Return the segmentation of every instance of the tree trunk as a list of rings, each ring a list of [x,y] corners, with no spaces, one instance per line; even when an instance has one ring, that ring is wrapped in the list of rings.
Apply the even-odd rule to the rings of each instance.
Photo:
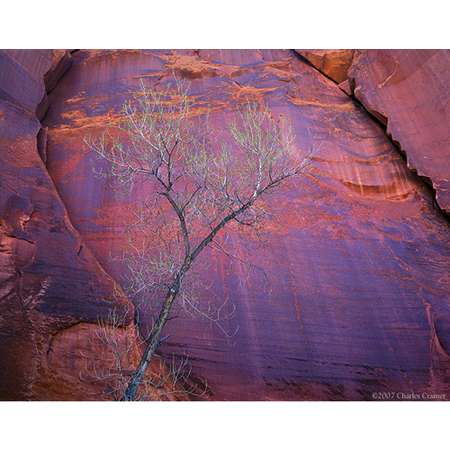
[[[179,291],[179,287],[175,289],[170,287],[168,294],[167,294],[162,308],[140,361],[138,366],[125,391],[122,401],[134,401],[136,398],[137,391],[143,379],[146,370],[153,356],[159,345],[161,333],[168,319],[174,301]]]

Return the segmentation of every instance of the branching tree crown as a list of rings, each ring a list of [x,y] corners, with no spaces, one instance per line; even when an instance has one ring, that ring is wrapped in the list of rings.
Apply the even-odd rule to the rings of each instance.
[[[121,186],[128,188],[136,183],[151,183],[153,195],[144,204],[141,220],[156,210],[151,206],[162,203],[164,221],[159,229],[159,250],[155,251],[143,242],[133,247],[134,255],[129,261],[130,281],[135,293],[140,292],[148,302],[153,292],[163,297],[162,307],[148,337],[140,363],[130,380],[123,396],[124,400],[134,400],[147,367],[161,340],[161,332],[168,319],[175,300],[189,301],[189,296],[183,295],[183,288],[187,275],[200,254],[229,223],[234,222],[247,226],[255,226],[265,213],[261,198],[277,188],[287,179],[303,173],[311,162],[310,154],[304,155],[295,147],[293,135],[288,124],[277,122],[265,105],[249,102],[236,112],[234,120],[228,125],[228,137],[222,144],[215,142],[209,127],[208,115],[198,118],[193,107],[194,99],[189,96],[188,85],[175,77],[173,85],[157,89],[147,87],[142,82],[140,91],[122,106],[123,118],[115,130],[107,131],[98,139],[87,138],[86,143],[90,149],[107,162],[107,174]],[[176,227],[168,226],[167,214],[176,221]],[[190,307],[202,314],[202,308],[190,301]]]

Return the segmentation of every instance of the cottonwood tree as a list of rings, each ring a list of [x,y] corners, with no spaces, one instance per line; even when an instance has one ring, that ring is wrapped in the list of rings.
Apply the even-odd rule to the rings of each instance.
[[[161,308],[145,342],[141,358],[124,391],[122,400],[135,400],[147,368],[160,344],[163,330],[177,301],[186,302],[195,311],[210,317],[202,308],[200,303],[191,300],[192,290],[186,289],[198,258],[230,224],[249,227],[255,227],[265,215],[265,202],[260,199],[274,191],[287,179],[304,173],[311,161],[311,152],[306,154],[294,146],[294,139],[288,123],[275,119],[268,107],[263,104],[249,101],[235,113],[227,128],[222,143],[214,141],[209,129],[207,115],[199,116],[193,107],[194,99],[189,95],[188,85],[175,77],[174,82],[161,88],[150,88],[141,83],[141,88],[130,101],[124,103],[120,123],[100,137],[86,139],[87,146],[106,162],[107,175],[116,180],[116,185],[129,188],[137,183],[151,184],[151,189],[141,187],[141,192],[150,192],[140,210],[141,222],[158,211],[163,220],[155,229],[157,236],[149,240],[144,239],[131,245],[133,251],[128,260],[130,282],[135,293],[140,293],[144,303],[153,301],[155,294],[162,297]],[[207,276],[199,273],[194,278]]]

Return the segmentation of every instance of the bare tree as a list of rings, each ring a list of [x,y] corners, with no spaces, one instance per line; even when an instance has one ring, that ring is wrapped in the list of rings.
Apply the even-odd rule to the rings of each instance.
[[[190,302],[191,294],[185,295],[183,290],[199,256],[230,223],[253,227],[257,225],[265,215],[265,205],[260,199],[276,189],[287,179],[303,173],[310,163],[310,153],[304,154],[294,146],[294,139],[288,123],[277,121],[265,105],[249,102],[235,114],[220,145],[213,143],[206,114],[200,118],[192,107],[194,100],[189,96],[188,87],[184,82],[175,78],[174,85],[158,89],[147,88],[142,82],[140,91],[123,105],[123,121],[97,139],[85,139],[89,148],[106,162],[106,175],[113,178],[119,186],[130,188],[137,183],[152,183],[154,195],[150,195],[138,214],[140,222],[145,222],[149,215],[155,216],[155,205],[159,205],[161,222],[155,229],[160,233],[157,240],[143,240],[133,248],[133,256],[129,259],[130,281],[135,293],[144,293],[144,303],[157,293],[163,300],[161,309],[145,341],[145,347],[139,363],[125,390],[122,400],[134,400],[147,367],[161,342],[162,332],[176,300]],[[191,302],[191,307],[202,313],[201,306]]]

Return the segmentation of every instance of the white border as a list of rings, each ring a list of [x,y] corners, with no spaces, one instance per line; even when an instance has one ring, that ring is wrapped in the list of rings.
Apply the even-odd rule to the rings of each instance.
[[[409,449],[442,448],[448,439],[448,403],[421,403],[303,402],[252,402],[140,403],[129,404],[119,403],[9,403],[0,403],[2,438],[2,447],[17,449],[27,448],[53,450],[108,449],[180,449],[249,450],[258,449],[285,450],[293,448],[316,449],[356,449],[373,450],[401,448]]]
[[[55,0],[17,0],[3,2],[1,8],[0,48],[7,48],[446,48],[450,47],[449,18],[449,2],[445,0],[308,0],[142,0],[78,0],[64,4]]]

